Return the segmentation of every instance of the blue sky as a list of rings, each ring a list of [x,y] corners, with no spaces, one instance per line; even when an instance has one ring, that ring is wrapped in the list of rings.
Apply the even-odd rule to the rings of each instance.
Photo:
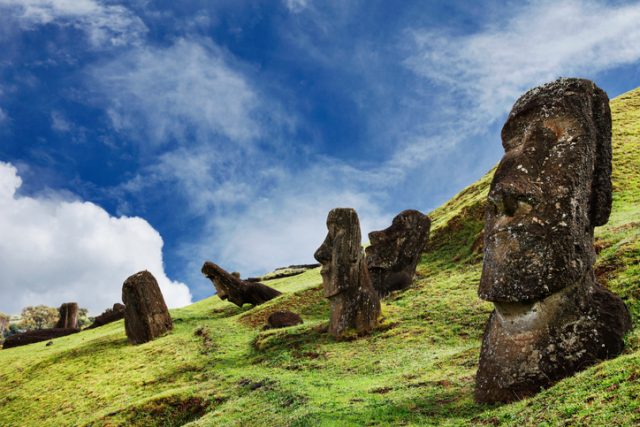
[[[119,299],[121,284],[128,275],[146,267],[156,275],[171,307],[213,294],[212,286],[198,271],[206,258],[248,277],[280,266],[313,261],[312,254],[324,238],[326,213],[333,207],[355,207],[365,232],[388,226],[393,216],[407,207],[428,212],[481,176],[502,157],[499,130],[513,102],[526,89],[564,75],[591,78],[613,97],[640,85],[640,5],[636,2],[560,1],[520,2],[323,1],[303,0],[242,1],[238,0],[198,1],[0,0],[0,235],[4,236],[0,246],[0,311],[17,313],[24,305],[76,301],[97,313]]]

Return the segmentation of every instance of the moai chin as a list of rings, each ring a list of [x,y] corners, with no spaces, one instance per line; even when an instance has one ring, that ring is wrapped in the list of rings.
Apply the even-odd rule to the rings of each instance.
[[[78,304],[74,302],[64,303],[60,306],[59,311],[59,319],[54,328],[77,329],[78,313],[79,309]]]
[[[173,329],[173,323],[157,281],[151,273],[145,270],[137,273],[127,278],[123,285],[122,292],[122,299],[125,305],[124,309],[125,329],[129,342],[133,344],[139,344],[147,342]]]
[[[373,286],[380,296],[384,296],[393,291],[406,289],[411,285],[420,256],[425,247],[428,240],[431,223],[429,217],[416,210],[404,210],[393,219],[391,226],[384,230],[369,232],[370,246],[366,248],[366,259],[370,277]]]
[[[623,335],[632,327],[629,312],[620,298],[596,283],[593,268],[595,257],[593,242],[594,227],[605,224],[610,214],[612,199],[611,176],[611,116],[607,94],[591,82],[580,79],[561,79],[528,91],[516,102],[501,133],[505,153],[492,180],[485,217],[485,256],[479,290],[480,298],[493,302],[495,308],[485,329],[476,381],[475,397],[478,402],[508,402],[526,397],[598,361],[619,355],[623,348]]]
[[[330,316],[329,333],[338,339],[350,330],[353,330],[359,334],[365,334],[374,329],[377,324],[380,311],[380,301],[371,284],[361,244],[361,233],[357,213],[351,208],[336,208],[329,212],[327,220],[328,233],[323,243],[314,254],[315,259],[322,265],[321,273],[323,280],[324,294],[330,301]]]

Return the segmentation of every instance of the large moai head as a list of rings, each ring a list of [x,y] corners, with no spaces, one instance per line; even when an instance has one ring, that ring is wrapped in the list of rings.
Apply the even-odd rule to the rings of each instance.
[[[122,292],[122,299],[125,305],[124,311],[125,329],[129,342],[133,344],[141,344],[150,341],[172,329],[173,323],[157,281],[151,273],[145,270],[137,273],[127,278],[123,285]]]
[[[347,208],[337,208],[330,211],[327,220],[328,233],[322,245],[316,250],[314,257],[322,266],[321,271],[325,296],[330,300],[330,318],[329,331],[335,338],[340,338],[349,330],[354,330],[359,334],[368,333],[376,326],[380,312],[380,304],[379,299],[370,281],[361,243],[361,235],[358,217],[354,209]]]
[[[495,302],[519,302],[539,300],[580,280],[591,271],[595,257],[593,247],[593,228],[607,222],[611,209],[611,117],[607,94],[587,79],[561,79],[529,91],[516,102],[502,131],[502,141],[505,153],[495,173],[488,199],[485,223],[485,257],[479,293],[481,298]]]
[[[592,82],[580,79],[561,79],[529,91],[516,102],[502,131],[505,154],[497,169],[490,189],[485,220],[485,255],[478,296],[494,303],[495,308],[485,329],[476,381],[475,397],[478,402],[503,402],[521,399],[600,360],[614,357],[623,350],[623,335],[630,329],[630,314],[621,299],[596,283],[593,271],[595,256],[593,245],[593,227],[607,223],[612,203],[611,170],[611,118],[607,95]]]
[[[360,224],[356,211],[349,208],[337,208],[330,211],[326,222],[328,233],[322,245],[316,251],[313,257],[322,265],[321,272],[325,293],[325,297],[329,298],[358,285],[360,264],[363,258],[362,253]]]
[[[431,223],[429,217],[416,210],[404,210],[393,219],[391,226],[386,229],[369,233],[370,246],[366,248],[366,257],[369,273],[374,289],[382,296],[396,290],[406,289],[411,285],[420,256],[425,247],[428,240]]]

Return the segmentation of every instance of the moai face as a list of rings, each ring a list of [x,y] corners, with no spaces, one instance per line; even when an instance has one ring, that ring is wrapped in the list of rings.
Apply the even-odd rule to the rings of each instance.
[[[327,220],[328,233],[324,241],[314,254],[315,259],[322,264],[321,272],[325,293],[325,297],[330,298],[348,289],[350,284],[358,284],[357,280],[352,279],[358,275],[357,263],[362,250],[360,244],[361,238],[359,221],[355,210],[347,208],[337,208],[330,211]]]
[[[575,85],[575,92],[565,87],[561,93],[552,85],[522,97],[515,105],[502,131],[502,137],[505,154],[495,173],[488,198],[489,202],[485,219],[485,257],[479,293],[481,298],[495,302],[525,302],[536,301],[581,280],[591,272],[594,260],[593,239],[593,228],[606,222],[611,208],[610,183],[610,145],[604,143],[610,136],[610,122],[603,119],[608,113],[608,100],[605,93],[589,82],[576,79],[570,83]]]

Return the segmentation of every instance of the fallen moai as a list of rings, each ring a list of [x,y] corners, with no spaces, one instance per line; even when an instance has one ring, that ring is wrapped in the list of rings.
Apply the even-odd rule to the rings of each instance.
[[[324,293],[330,302],[330,317],[329,332],[338,339],[350,330],[354,330],[359,334],[367,333],[374,329],[377,324],[381,309],[379,298],[371,284],[361,243],[361,233],[357,213],[351,208],[336,208],[329,212],[327,220],[328,233],[323,243],[314,254],[315,259],[322,265],[321,273],[323,280]]]
[[[105,310],[101,315],[95,317],[94,322],[90,326],[84,329],[91,329],[106,325],[106,324],[111,323],[124,318],[125,310],[125,305],[118,303],[113,304],[113,308]]]
[[[244,281],[211,262],[207,260],[200,271],[213,283],[218,297],[223,300],[227,300],[241,307],[245,304],[259,305],[280,295],[280,292],[270,287],[258,282],[250,282]]]
[[[272,329],[288,327],[303,324],[302,318],[297,314],[290,311],[276,311],[269,316],[267,320],[267,324],[268,328]]]
[[[48,341],[52,339],[80,332],[80,329],[74,328],[53,328],[49,329],[32,330],[7,337],[3,344],[3,349],[7,349],[15,347],[22,346],[39,342]]]
[[[123,285],[122,292],[122,299],[125,305],[124,314],[126,334],[130,343],[137,344],[148,342],[172,329],[174,325],[155,277],[149,272],[145,270],[137,273],[127,278]]]
[[[505,154],[496,171],[490,189],[485,220],[485,255],[478,296],[494,303],[495,308],[485,329],[476,381],[475,397],[478,402],[506,402],[521,399],[601,360],[614,357],[623,351],[623,335],[631,328],[631,318],[622,300],[596,282],[593,270],[595,255],[593,244],[593,228],[608,222],[612,201],[611,174],[611,116],[607,94],[591,82],[580,79],[561,79],[528,91],[516,102],[501,133]]]
[[[59,311],[59,319],[55,327],[55,328],[72,329],[77,329],[78,313],[78,304],[74,302],[69,303],[64,303],[60,306]]]
[[[381,297],[393,291],[406,289],[411,285],[418,262],[428,240],[431,223],[429,217],[416,210],[404,210],[393,219],[391,226],[386,229],[369,233],[370,246],[365,249],[368,269],[373,287]]]

